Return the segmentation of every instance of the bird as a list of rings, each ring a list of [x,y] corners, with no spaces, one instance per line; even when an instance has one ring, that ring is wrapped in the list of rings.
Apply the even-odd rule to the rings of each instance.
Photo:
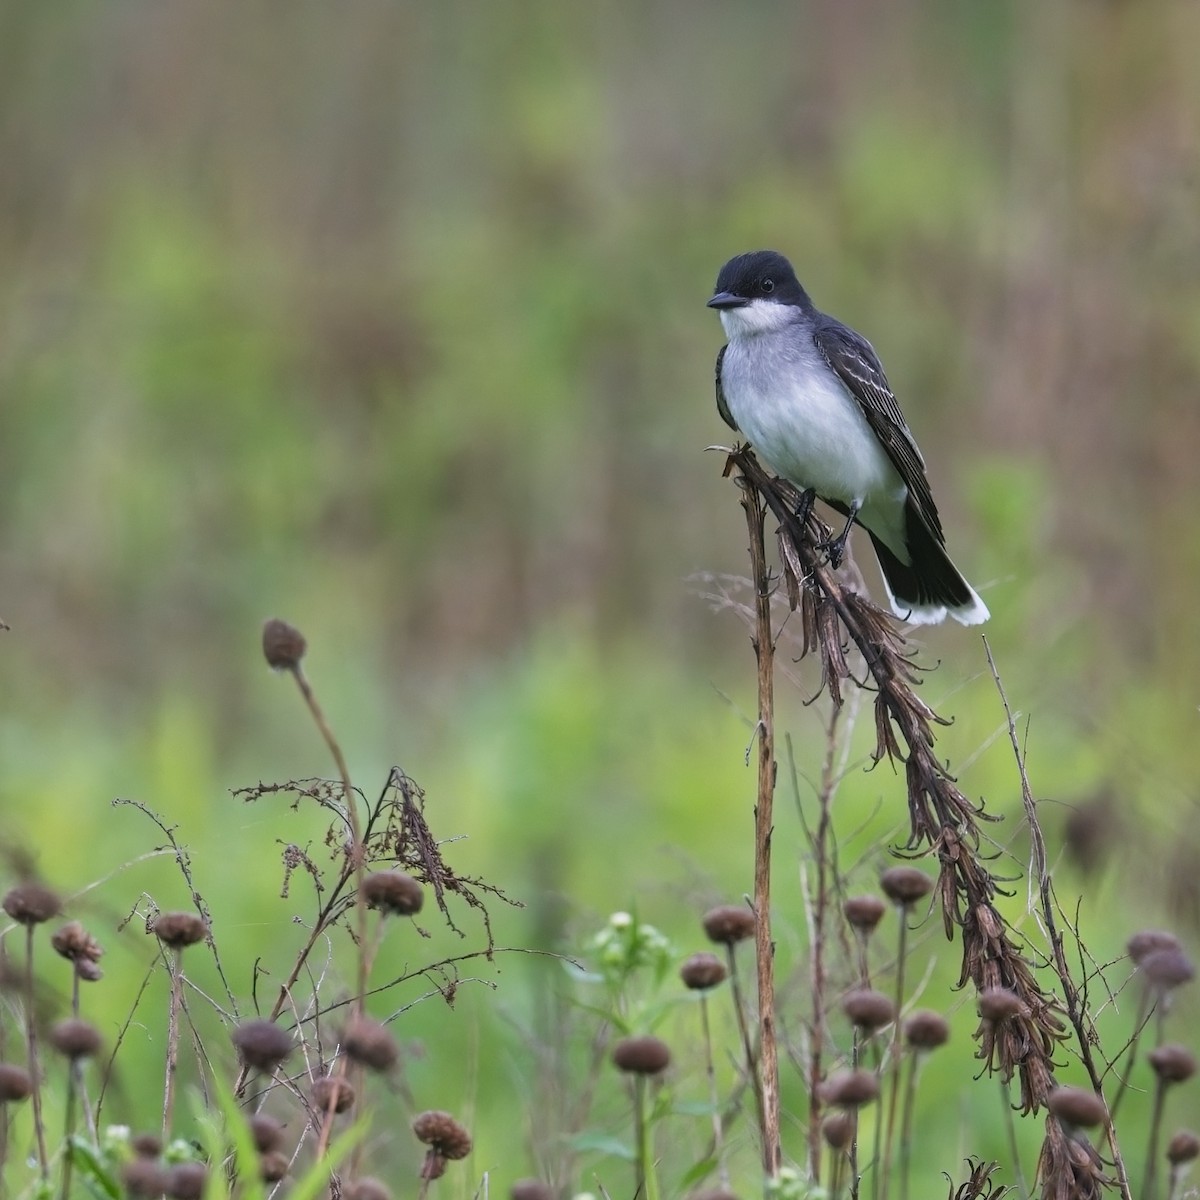
[[[847,519],[843,531],[827,545],[832,563],[838,566],[854,523],[866,528],[877,556],[891,607],[896,615],[915,625],[938,624],[948,615],[965,626],[987,621],[990,611],[950,558],[923,459],[873,347],[862,335],[816,308],[787,258],[775,251],[758,250],[733,257],[721,268],[708,306],[718,312],[727,340],[716,358],[717,410],[728,425],[748,439],[771,469],[801,490],[808,505],[816,495]]]

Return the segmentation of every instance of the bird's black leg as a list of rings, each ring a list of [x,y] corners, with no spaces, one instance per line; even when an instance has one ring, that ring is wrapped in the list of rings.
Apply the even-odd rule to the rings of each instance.
[[[802,530],[806,524],[813,510],[816,496],[815,488],[807,488],[801,494],[796,509],[795,515],[798,525]]]
[[[844,528],[836,538],[826,544],[824,548],[828,550],[830,563],[835,570],[839,567],[845,552],[846,545],[861,504],[855,502],[850,507]]]

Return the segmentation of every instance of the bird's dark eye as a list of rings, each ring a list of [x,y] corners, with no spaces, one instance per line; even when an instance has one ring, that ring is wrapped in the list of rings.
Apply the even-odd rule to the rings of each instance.
[[[760,283],[760,289],[763,294],[769,294],[774,291],[775,283],[771,278],[764,278]]]

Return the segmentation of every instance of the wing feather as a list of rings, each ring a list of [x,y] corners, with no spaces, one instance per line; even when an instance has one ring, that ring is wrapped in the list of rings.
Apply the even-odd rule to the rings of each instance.
[[[723,388],[721,373],[722,364],[728,345],[722,346],[717,356],[715,367],[715,387],[716,403],[719,414],[728,426],[736,432],[740,432],[730,412]]]

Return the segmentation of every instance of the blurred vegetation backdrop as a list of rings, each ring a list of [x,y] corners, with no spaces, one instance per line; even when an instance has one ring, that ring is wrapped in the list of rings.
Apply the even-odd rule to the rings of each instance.
[[[333,772],[293,690],[263,668],[256,642],[263,617],[286,616],[309,636],[308,670],[368,794],[397,762],[428,790],[430,822],[461,869],[483,874],[527,906],[493,914],[502,944],[576,947],[614,909],[632,908],[689,947],[700,908],[750,887],[754,668],[744,625],[705,602],[699,572],[745,573],[744,517],[711,443],[725,442],[710,383],[721,331],[703,304],[726,257],[765,245],[787,252],[818,304],[871,336],[927,456],[953,553],[992,607],[987,632],[1022,724],[1050,835],[1069,838],[1059,887],[1084,886],[1083,931],[1102,960],[1141,922],[1170,922],[1194,940],[1199,913],[1196,584],[1200,575],[1200,7],[1182,0],[962,4],[949,0],[514,2],[58,2],[0,6],[0,611],[0,838],[68,892],[107,879],[75,904],[118,960],[149,962],[149,938],[115,926],[146,890],[167,907],[188,902],[179,873],[161,859],[120,869],[162,837],[114,796],[140,799],[179,827],[223,938],[253,949],[290,936],[296,903],[280,900],[279,842],[319,836],[321,823],[230,796],[242,783]],[[409,1082],[423,1104],[478,1112],[478,1170],[528,1174],[519,1029],[555,978],[502,958],[449,1009],[436,999],[412,1013]],[[924,630],[927,699],[955,721],[942,742],[965,790],[1011,818],[995,835],[1024,864],[1017,781],[978,632]],[[846,779],[845,860],[868,886],[904,816],[901,786],[887,766]],[[804,668],[780,704],[802,779],[819,773],[824,709]],[[780,938],[801,943],[795,814],[781,802]],[[958,996],[957,1069],[946,1068],[945,1095],[994,1115],[995,1093],[971,1082],[971,1003]],[[932,921],[926,941],[952,983],[958,960]],[[976,1142],[949,1129],[947,1169]],[[132,1001],[111,997],[113,1024]]]

